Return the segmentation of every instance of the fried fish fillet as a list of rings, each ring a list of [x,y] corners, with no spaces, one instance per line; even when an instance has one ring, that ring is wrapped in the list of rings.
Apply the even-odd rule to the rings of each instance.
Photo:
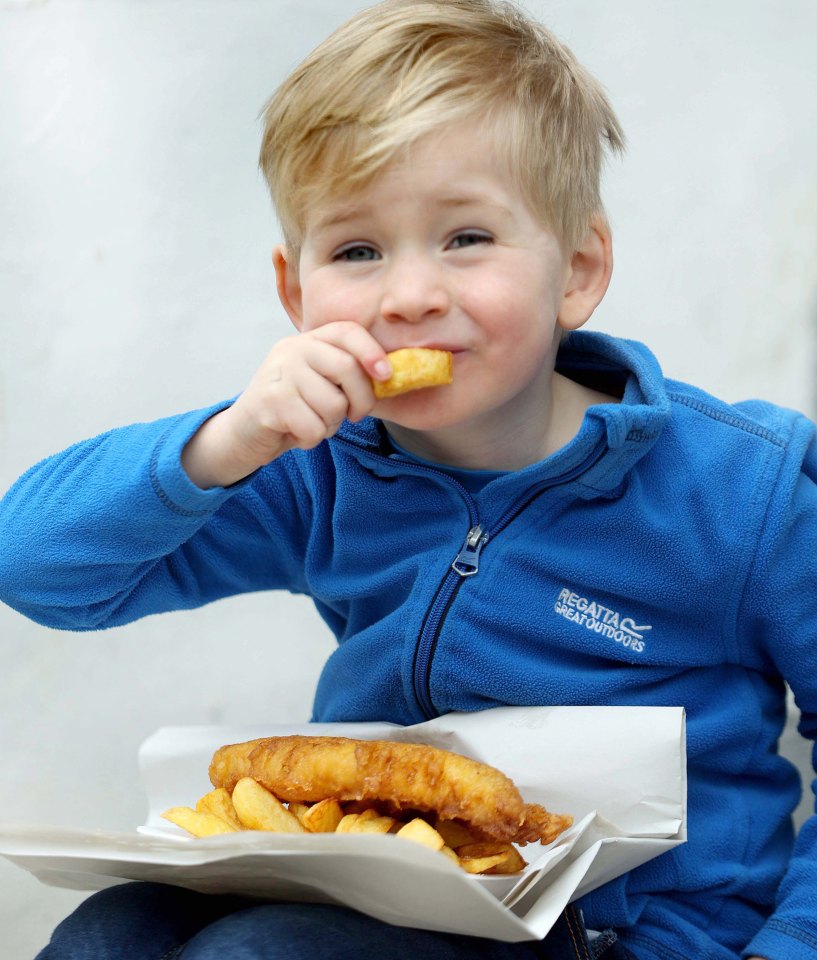
[[[387,381],[372,381],[375,397],[379,399],[396,396],[409,391],[429,387],[453,383],[453,354],[448,351],[424,348],[402,348],[387,354],[392,367],[392,375]]]
[[[435,812],[440,819],[459,821],[488,839],[522,844],[535,841],[550,842],[572,823],[572,817],[551,814],[539,805],[525,803],[513,782],[497,769],[458,754],[422,744],[357,740],[349,738],[293,735],[267,738],[221,747],[214,755],[209,771],[212,785],[231,791],[240,778],[253,777],[282,801],[311,803],[333,796],[341,802],[360,801],[375,803],[390,814],[408,810]]]

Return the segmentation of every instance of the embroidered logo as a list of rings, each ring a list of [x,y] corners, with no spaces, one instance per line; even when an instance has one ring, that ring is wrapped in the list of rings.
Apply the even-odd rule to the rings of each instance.
[[[630,616],[622,616],[619,612],[565,588],[561,588],[554,607],[555,612],[566,619],[614,641],[636,653],[642,653],[645,648],[645,634],[652,629],[651,625],[638,625]]]

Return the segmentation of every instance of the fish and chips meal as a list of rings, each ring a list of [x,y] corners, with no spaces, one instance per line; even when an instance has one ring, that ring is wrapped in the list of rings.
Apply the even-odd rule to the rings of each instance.
[[[213,756],[209,772],[214,789],[199,800],[195,808],[173,807],[162,816],[197,837],[251,830],[304,834],[325,832],[394,834],[440,851],[470,874],[512,874],[527,866],[517,847],[532,842],[549,843],[572,824],[572,816],[550,813],[541,805],[525,803],[513,782],[499,770],[456,753],[421,744],[336,737],[292,735],[266,738],[220,747]]]
[[[386,354],[392,366],[392,375],[387,381],[372,381],[375,397],[379,399],[396,396],[406,392],[423,388],[453,383],[453,355],[450,351],[424,348],[403,348]]]

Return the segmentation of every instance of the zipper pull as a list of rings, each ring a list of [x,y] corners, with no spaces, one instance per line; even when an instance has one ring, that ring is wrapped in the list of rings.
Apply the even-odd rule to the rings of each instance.
[[[484,532],[481,525],[477,525],[469,530],[463,545],[451,566],[462,577],[472,576],[477,573],[479,568],[479,556],[482,548],[488,540],[488,534]]]

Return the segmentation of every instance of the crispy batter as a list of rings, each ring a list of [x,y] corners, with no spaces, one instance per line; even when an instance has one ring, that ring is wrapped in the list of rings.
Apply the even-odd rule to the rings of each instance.
[[[540,841],[544,844],[550,843],[573,824],[573,817],[569,815],[553,814],[538,804],[527,804],[523,820],[514,839],[516,843],[523,845],[527,843]]]
[[[514,783],[497,769],[460,755],[426,745],[383,741],[367,741],[336,737],[290,736],[266,738],[222,747],[215,753],[209,770],[212,785],[231,790],[242,777],[252,777],[283,801],[313,802],[332,797],[342,802],[357,801],[373,802],[387,814],[410,810],[436,813],[441,820],[459,820],[487,840],[526,842],[541,840],[548,843],[572,822],[572,818],[549,814],[542,806],[525,804]]]
[[[387,354],[392,366],[392,375],[387,381],[372,381],[375,397],[379,399],[395,396],[413,390],[434,386],[449,384],[453,381],[453,355],[448,351],[424,348],[402,348]]]

